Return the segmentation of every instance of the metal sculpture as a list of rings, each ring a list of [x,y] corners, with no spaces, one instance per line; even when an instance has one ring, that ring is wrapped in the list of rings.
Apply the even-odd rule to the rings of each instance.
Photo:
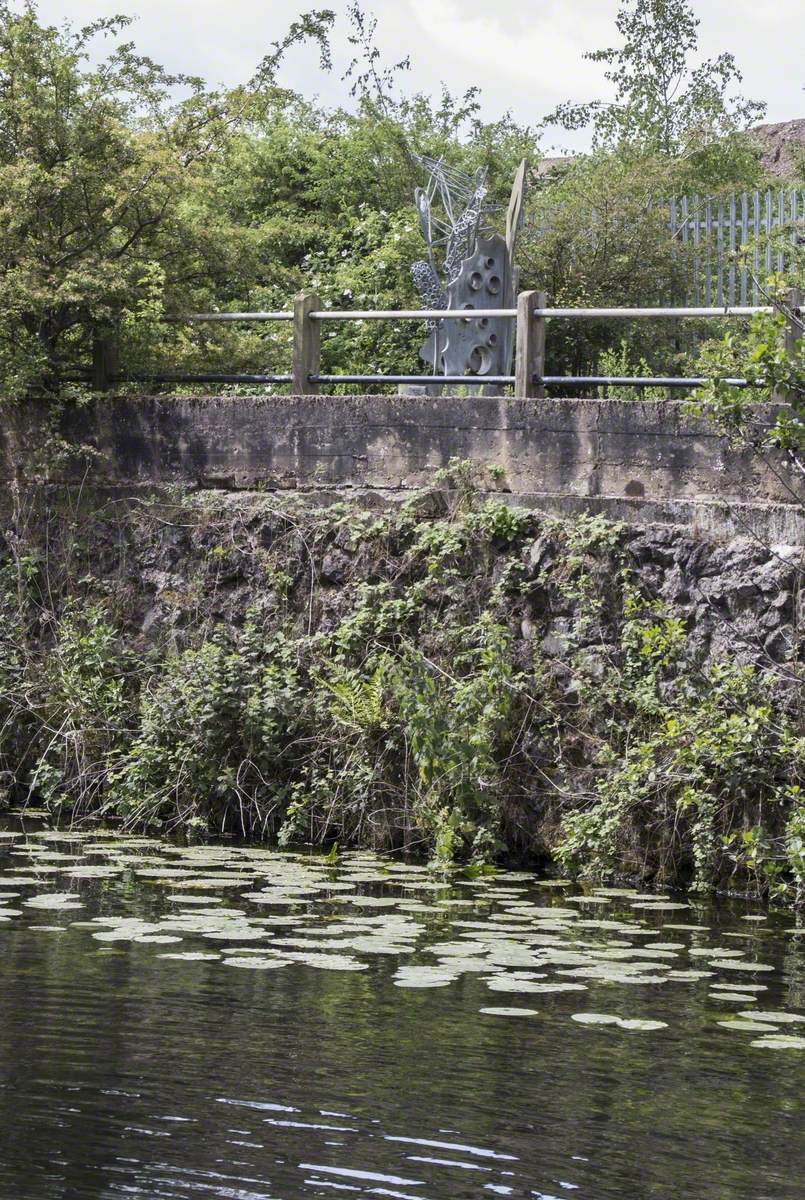
[[[447,166],[443,160],[418,159],[429,173],[428,187],[415,189],[415,202],[428,257],[413,264],[412,277],[424,305],[430,309],[489,309],[514,307],[517,288],[517,273],[513,265],[517,233],[522,223],[527,165],[524,159],[518,166],[507,211],[505,237],[491,231],[491,217],[498,207],[487,202],[486,172],[480,169],[471,175]],[[461,321],[431,322],[428,336],[419,353],[434,374],[487,376],[510,373],[513,347],[513,325],[505,318],[486,317],[474,319],[469,316]]]
[[[510,322],[503,318],[482,317],[474,319],[469,316],[461,320],[452,320],[446,324],[442,357],[443,373],[449,375],[461,375],[468,373],[479,376],[501,374],[500,366]],[[448,288],[448,308],[470,311],[476,308],[489,309],[503,307],[508,290],[508,265],[505,239],[496,234],[489,238],[477,238],[475,253],[462,260],[460,272]]]

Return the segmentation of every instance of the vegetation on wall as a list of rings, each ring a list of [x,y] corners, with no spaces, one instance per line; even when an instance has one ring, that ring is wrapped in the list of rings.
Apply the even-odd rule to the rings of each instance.
[[[43,805],[61,818],[94,815],[142,828],[219,830],[298,841],[404,847],[447,862],[553,857],[584,877],[634,877],[754,890],[790,902],[803,898],[803,752],[795,669],[762,655],[713,658],[682,615],[656,594],[657,577],[641,569],[633,534],[600,518],[556,519],[519,511],[474,491],[469,466],[454,463],[441,490],[380,514],[342,503],[322,510],[276,497],[224,504],[210,496],[134,507],[119,526],[81,514],[51,514],[45,525],[7,542],[3,558],[0,756],[7,801]],[[143,595],[142,576],[163,581],[151,601]],[[679,555],[702,552],[680,534]]]
[[[760,452],[783,449],[791,466],[790,497],[792,503],[802,504],[805,469],[805,317],[791,305],[791,293],[780,282],[768,292],[775,311],[755,315],[744,330],[726,332],[721,339],[713,339],[702,346],[700,361],[707,383],[690,406],[693,412],[707,415],[718,430],[734,443],[751,447]],[[757,405],[764,403],[779,405],[772,417]],[[737,377],[745,379],[750,386],[743,389],[730,381]]]

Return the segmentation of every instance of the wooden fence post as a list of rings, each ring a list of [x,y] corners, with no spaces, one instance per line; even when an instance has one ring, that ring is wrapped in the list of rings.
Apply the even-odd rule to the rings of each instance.
[[[320,309],[319,297],[315,294],[302,293],[294,297],[293,339],[293,393],[299,395],[315,393],[320,386],[311,382],[309,376],[318,374],[320,367],[320,347],[321,333],[319,323],[310,319],[310,313]]]
[[[92,390],[98,392],[108,391],[112,384],[114,375],[118,369],[118,355],[116,342],[108,330],[97,330],[93,333],[92,348],[92,363],[91,382]]]
[[[520,399],[529,398],[544,398],[545,388],[541,381],[545,371],[546,320],[544,316],[535,316],[535,310],[547,308],[547,293],[540,291],[527,291],[519,294],[517,301],[515,374],[515,397]]]
[[[804,335],[801,326],[803,318],[802,310],[803,300],[803,291],[798,287],[792,287],[786,295],[784,301],[787,309],[791,312],[792,316],[786,316],[786,325],[784,337],[784,346],[787,354],[794,354],[798,342]],[[772,400],[778,403],[787,403],[790,399],[788,392],[782,388],[774,393]]]
[[[796,349],[796,344],[803,336],[802,324],[803,320],[802,308],[803,302],[803,290],[798,287],[792,287],[787,297],[787,306],[798,320],[789,317],[786,324],[785,347],[787,353],[793,353]]]

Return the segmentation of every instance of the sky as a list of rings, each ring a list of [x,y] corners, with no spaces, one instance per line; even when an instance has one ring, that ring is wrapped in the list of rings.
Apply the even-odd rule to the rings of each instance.
[[[378,17],[377,44],[389,64],[411,55],[405,90],[438,94],[442,83],[459,95],[474,84],[482,88],[482,116],[492,121],[510,109],[519,124],[535,123],[562,100],[582,101],[607,96],[601,66],[583,61],[583,52],[613,44],[618,0],[365,0],[364,8]],[[280,72],[280,83],[330,104],[349,102],[349,88],[341,79],[352,54],[347,43],[346,0],[124,0],[39,0],[40,17],[56,24],[66,18],[76,25],[121,11],[138,18],[129,34],[140,50],[171,70],[200,75],[213,84],[233,84],[248,79],[258,61],[301,10],[330,7],[339,15],[333,40],[334,68],[330,74],[321,71],[314,48],[294,48]],[[767,102],[769,122],[805,116],[805,0],[692,0],[700,23],[700,52],[705,59],[727,50],[733,53],[744,76],[743,94]],[[583,148],[586,135],[557,132],[549,135],[544,149]]]

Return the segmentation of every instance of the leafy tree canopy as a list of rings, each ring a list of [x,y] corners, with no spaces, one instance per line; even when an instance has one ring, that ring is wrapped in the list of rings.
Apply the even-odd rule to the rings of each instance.
[[[744,129],[762,117],[766,106],[733,93],[742,77],[731,52],[695,65],[699,23],[688,0],[623,0],[615,22],[622,44],[587,53],[584,58],[607,65],[605,77],[614,88],[614,101],[595,100],[585,104],[564,103],[546,118],[546,124],[558,124],[567,129],[592,128],[596,146],[625,144],[644,152],[677,155],[700,151],[716,139],[722,139]]]
[[[19,13],[3,2],[0,6],[0,366],[6,387],[15,392],[35,378],[55,386],[78,361],[86,361],[92,331],[110,323],[126,326],[145,310],[183,304],[248,273],[251,250],[249,233],[226,221],[209,184],[209,170],[235,133],[262,119],[279,97],[273,78],[288,46],[309,37],[318,40],[326,62],[330,11],[307,14],[292,24],[284,40],[271,48],[248,85],[228,91],[210,90],[195,76],[169,74],[120,38],[130,23],[128,17],[103,18],[78,31],[42,25],[31,2]],[[89,65],[90,44],[98,38],[118,41],[98,67]]]
[[[409,266],[423,252],[412,203],[413,188],[425,180],[417,156],[440,157],[461,170],[486,169],[491,200],[504,207],[519,159],[540,161],[540,133],[507,114],[495,122],[482,120],[478,89],[430,96],[406,91],[407,58],[388,66],[375,45],[376,22],[355,1],[348,9],[353,57],[345,73],[354,99],[350,107],[329,109],[278,85],[277,72],[287,48],[305,41],[317,47],[322,69],[331,69],[329,38],[336,17],[326,8],[298,16],[240,87],[213,90],[195,76],[169,73],[135,50],[125,17],[101,19],[80,30],[43,24],[34,5],[0,2],[0,393],[19,397],[34,388],[62,395],[85,375],[98,341],[114,341],[125,374],[226,370],[285,373],[289,362],[288,327],[167,324],[165,316],[214,308],[286,309],[294,291],[317,290],[326,305],[399,308],[417,305]],[[738,72],[730,55],[693,68],[697,24],[684,0],[624,1],[617,22],[621,48],[597,52],[616,88],[616,103],[563,107],[551,116],[569,125],[592,121],[597,148],[554,177],[533,176],[520,252],[521,287],[544,287],[561,303],[653,303],[678,293],[687,264],[671,245],[661,204],[673,193],[753,186],[759,181],[758,156],[736,131],[758,108],[731,95]],[[378,323],[328,328],[322,347],[326,373],[415,369],[422,329]],[[553,368],[588,373],[612,338],[605,326],[562,331],[552,334]],[[681,348],[671,342],[662,369],[672,369]]]

